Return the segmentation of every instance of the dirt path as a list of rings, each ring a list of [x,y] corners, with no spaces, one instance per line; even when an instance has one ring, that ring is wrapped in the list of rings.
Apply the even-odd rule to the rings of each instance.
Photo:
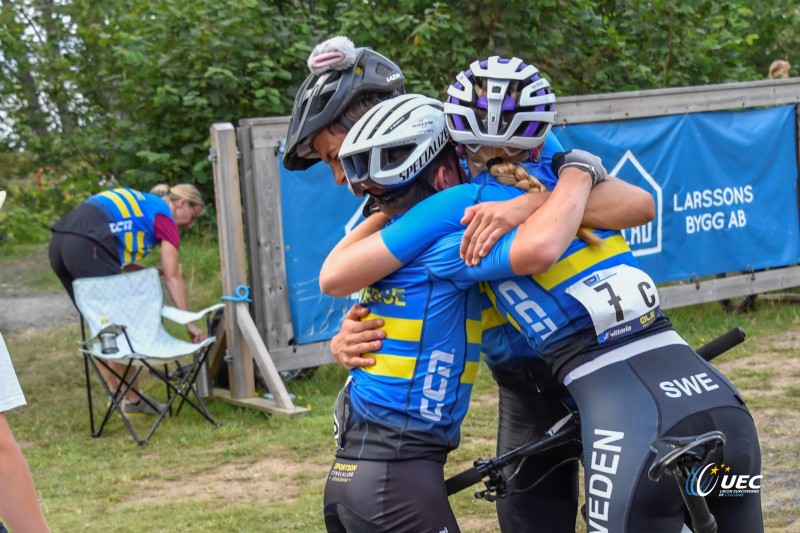
[[[10,296],[0,291],[0,331],[7,333],[32,328],[44,328],[71,323],[78,324],[78,313],[65,292],[23,296]]]
[[[0,331],[6,333],[33,328],[49,327],[71,323],[78,324],[78,313],[64,290],[33,294],[29,288],[29,280],[31,276],[53,276],[50,285],[57,283],[47,261],[46,253],[42,250],[25,259],[13,261],[4,261],[0,266]]]

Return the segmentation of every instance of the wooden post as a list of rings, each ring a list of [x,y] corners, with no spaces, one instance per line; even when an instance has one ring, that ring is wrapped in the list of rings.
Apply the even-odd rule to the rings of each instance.
[[[216,396],[236,404],[252,407],[276,414],[294,416],[309,411],[294,406],[289,395],[253,322],[245,302],[227,301],[225,309],[226,339],[233,356],[233,368],[230,392],[217,389],[213,390]],[[239,285],[247,285],[244,250],[244,234],[242,220],[242,211],[235,129],[230,123],[214,124],[211,128],[211,156],[215,186],[215,192],[224,293],[235,297]],[[274,397],[274,401],[253,397],[254,389],[253,353]]]

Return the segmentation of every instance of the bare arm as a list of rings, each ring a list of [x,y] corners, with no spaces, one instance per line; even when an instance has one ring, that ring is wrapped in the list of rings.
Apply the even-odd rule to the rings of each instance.
[[[332,296],[343,297],[379,280],[403,266],[382,242],[379,232],[389,220],[383,214],[375,213],[341,240],[330,253],[323,264],[320,273],[319,281],[322,292]]]
[[[468,226],[461,243],[461,255],[468,264],[476,264],[502,236],[521,224],[545,203],[551,192],[540,192],[526,194],[505,202],[487,202],[467,208],[461,223]],[[655,207],[653,198],[647,191],[617,178],[607,176],[604,181],[592,189],[581,224],[583,226],[616,230],[645,224],[655,218]]]
[[[6,414],[0,412],[0,477],[3,481],[0,485],[0,515],[13,531],[37,533],[49,531],[37,498],[33,480],[29,468],[8,424]]]
[[[645,224],[655,219],[655,203],[651,194],[639,187],[628,183],[616,177],[608,176],[604,181],[593,188],[586,206],[586,210],[582,222],[582,226],[615,230],[619,230]]]
[[[180,269],[178,249],[173,245],[167,241],[161,241],[161,255],[164,281],[172,299],[176,307],[181,309],[188,310],[188,305],[184,281]],[[186,325],[187,332],[192,341],[196,343],[200,342],[207,337],[206,333],[192,323]]]
[[[521,225],[512,242],[509,256],[512,269],[517,274],[534,274],[547,271],[561,256],[575,237],[580,225],[592,185],[589,175],[577,169],[570,168],[563,171],[560,179],[547,201]]]

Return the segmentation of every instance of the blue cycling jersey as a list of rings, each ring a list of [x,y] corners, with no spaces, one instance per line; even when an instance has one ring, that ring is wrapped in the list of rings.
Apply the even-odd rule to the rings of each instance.
[[[509,251],[516,229],[499,241],[480,265],[467,268],[475,271],[474,276],[488,281],[483,289],[503,317],[526,336],[528,343],[536,354],[546,358],[555,372],[564,373],[581,361],[571,361],[571,357],[602,343],[619,340],[646,327],[659,315],[655,285],[641,270],[623,237],[618,231],[592,230],[603,242],[601,246],[592,246],[576,237],[556,264],[543,274],[502,279],[492,276],[499,266],[509,267]],[[466,207],[482,201],[504,201],[524,193],[519,189],[500,185],[487,173],[481,173],[472,183],[457,186],[438,193],[415,206],[396,224],[385,228],[381,233],[384,243],[402,263],[417,256],[427,246],[429,241],[447,233],[463,231],[460,220]],[[556,179],[551,170],[540,165],[525,167],[548,188],[554,187]]]
[[[466,413],[473,384],[480,360],[481,310],[477,280],[459,257],[460,233],[444,236],[400,270],[359,292],[359,302],[370,307],[370,318],[382,318],[387,335],[379,352],[365,354],[376,359],[376,365],[350,370],[351,378],[346,390],[349,413],[345,418],[338,457],[357,459],[390,460],[429,458],[443,461],[448,451],[457,447],[460,437],[460,425]],[[510,272],[507,267],[497,266],[497,276],[508,276]]]
[[[154,225],[155,215],[161,214],[174,220],[170,207],[163,198],[149,193],[144,193],[128,188],[116,188],[92,196],[85,201],[100,208],[109,224],[109,229],[115,238],[118,257],[122,266],[140,259],[149,254],[152,249],[158,244],[155,234]]]
[[[376,365],[352,370],[350,380],[337,403],[337,415],[344,430],[340,433],[338,457],[358,459],[392,460],[428,457],[443,461],[447,452],[457,446],[460,438],[460,425],[466,413],[472,387],[479,363],[482,341],[484,351],[499,359],[510,360],[509,354],[521,350],[531,351],[524,339],[492,305],[486,292],[478,290],[478,274],[503,278],[514,275],[509,264],[487,263],[482,270],[468,268],[459,257],[459,247],[464,228],[459,225],[451,231],[443,232],[405,258],[406,265],[395,273],[360,291],[358,300],[371,308],[370,318],[383,318],[387,335],[379,353],[365,354],[376,359]],[[563,149],[556,138],[549,135],[535,167],[549,170],[552,156]],[[459,202],[472,201],[476,188],[472,188]],[[406,214],[388,226],[401,224]]]

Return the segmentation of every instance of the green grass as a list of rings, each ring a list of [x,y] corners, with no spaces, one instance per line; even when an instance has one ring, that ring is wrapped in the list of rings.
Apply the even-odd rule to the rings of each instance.
[[[190,410],[163,422],[148,446],[136,446],[118,419],[112,419],[101,439],[90,439],[82,360],[75,343],[80,334],[76,325],[4,334],[29,405],[9,413],[9,421],[31,467],[47,519],[55,532],[92,531],[104,532],[177,531],[185,532],[322,531],[321,503],[326,474],[333,456],[331,406],[347,373],[335,366],[320,367],[311,379],[288,383],[298,405],[311,407],[311,413],[290,420],[212,400],[208,406],[222,426],[217,429]],[[763,443],[764,511],[768,531],[794,531],[800,521],[800,464],[797,451],[800,447],[800,316],[798,304],[758,301],[755,313],[739,316],[726,315],[717,303],[669,311],[677,328],[695,347],[738,325],[748,333],[747,341],[714,361],[740,388],[754,414]],[[445,470],[449,476],[469,466],[476,457],[493,455],[496,430],[496,389],[485,367],[478,375],[471,409],[463,426],[462,447],[452,453]],[[221,290],[216,238],[193,235],[182,243],[181,256],[192,308],[216,302]],[[475,500],[468,489],[450,499],[465,532],[497,531],[493,504]],[[0,267],[42,252],[38,249],[3,251]],[[145,379],[143,386],[151,395],[164,398],[152,379]]]
[[[63,290],[62,286],[50,268],[47,256],[47,244],[29,245],[16,245],[0,244],[0,293],[14,293],[23,290],[28,294],[55,292]]]

